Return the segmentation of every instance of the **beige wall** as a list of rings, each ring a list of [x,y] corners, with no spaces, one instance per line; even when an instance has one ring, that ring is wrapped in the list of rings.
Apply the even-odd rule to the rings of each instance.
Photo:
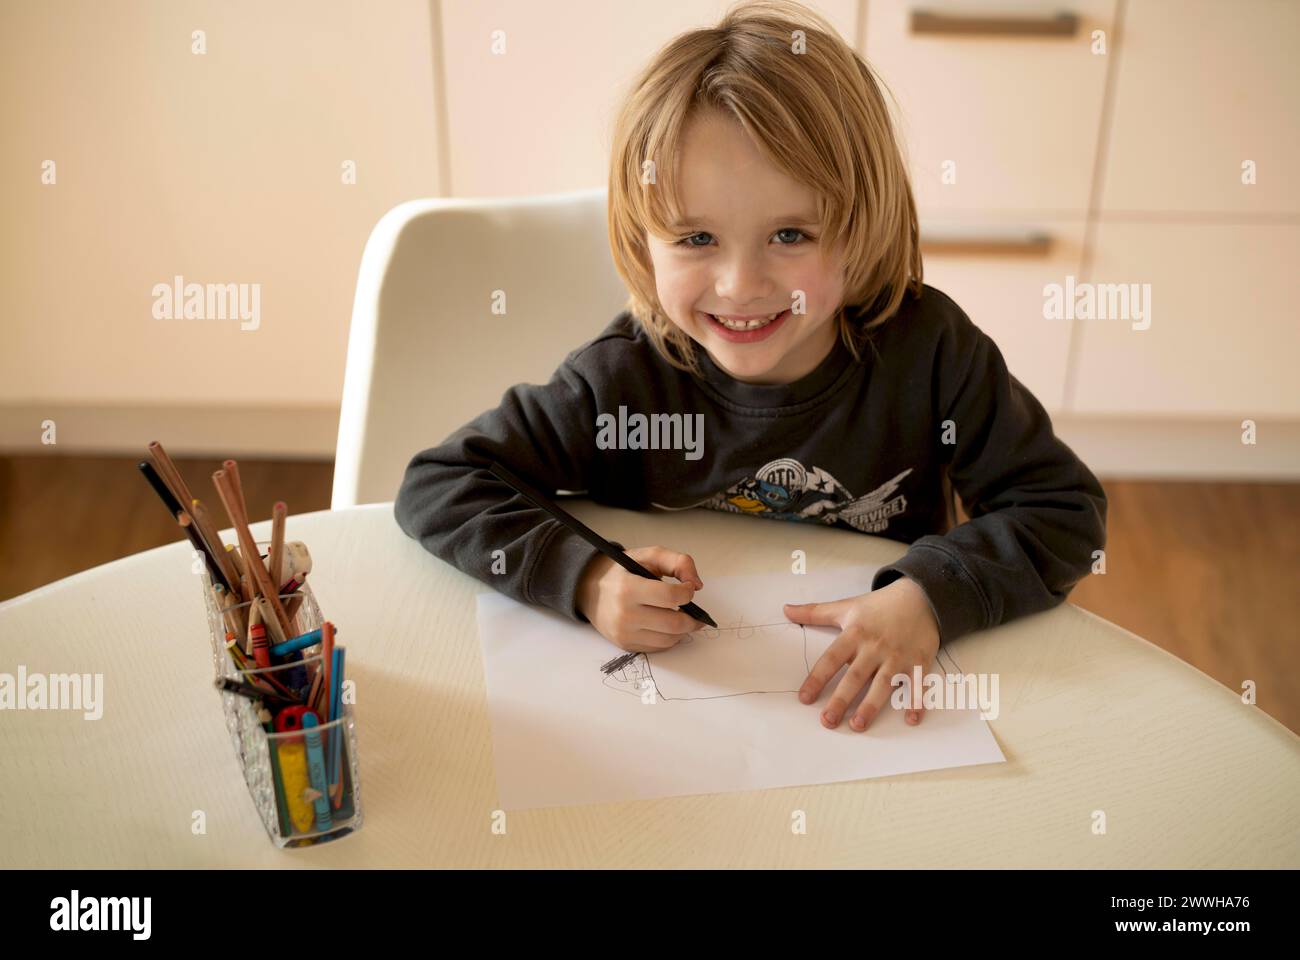
[[[312,446],[331,451],[357,267],[368,232],[385,210],[406,199],[438,193],[430,7],[419,0],[382,3],[293,0],[258,2],[5,0],[0,6],[0,87],[4,95],[0,182],[4,221],[0,234],[0,404],[10,409],[0,441],[27,445],[37,440],[44,416],[55,417],[61,449],[135,443],[140,430],[183,448],[205,436],[211,449],[246,449],[249,425],[284,405],[293,408],[280,425],[313,434]],[[152,288],[179,274],[189,283],[260,283],[260,326],[254,332],[234,320],[155,320]],[[249,408],[238,417],[212,414],[234,398]],[[191,53],[193,30],[206,31],[206,55]],[[42,163],[55,160],[57,183],[42,185]],[[356,185],[342,184],[342,163],[356,161]]]
[[[450,190],[457,196],[493,196],[565,191],[605,185],[613,115],[626,86],[661,46],[680,32],[716,23],[731,3],[724,0],[656,0],[652,3],[602,0],[483,0],[471,4],[446,0],[441,2],[450,152]],[[854,43],[859,0],[823,0],[806,4],[826,16],[848,42]],[[492,53],[493,30],[504,30],[505,56]]]

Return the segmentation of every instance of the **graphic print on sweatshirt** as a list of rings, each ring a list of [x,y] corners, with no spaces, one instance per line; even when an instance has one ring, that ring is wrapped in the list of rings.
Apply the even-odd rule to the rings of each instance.
[[[794,458],[779,458],[764,465],[754,474],[697,505],[712,509],[749,514],[774,519],[829,524],[843,523],[861,532],[876,534],[886,531],[891,517],[903,513],[908,506],[904,494],[894,495],[903,480],[914,468],[908,468],[870,492],[856,497],[829,473],[818,466],[806,467]]]

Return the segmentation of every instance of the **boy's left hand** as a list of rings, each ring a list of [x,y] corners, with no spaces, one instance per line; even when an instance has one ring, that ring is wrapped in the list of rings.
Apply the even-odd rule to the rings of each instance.
[[[888,703],[892,694],[891,677],[900,673],[910,675],[918,663],[926,674],[940,646],[938,625],[925,594],[916,582],[904,576],[878,590],[832,602],[784,605],[786,616],[795,623],[840,627],[841,633],[818,659],[799,691],[800,702],[812,703],[844,664],[850,664],[822,714],[823,726],[837,728],[849,704],[868,682],[869,690],[849,722],[852,729],[862,732]],[[908,708],[904,717],[910,725],[919,723],[921,711]]]

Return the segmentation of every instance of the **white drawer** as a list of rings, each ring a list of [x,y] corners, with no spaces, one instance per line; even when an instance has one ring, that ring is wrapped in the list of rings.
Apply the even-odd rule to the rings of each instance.
[[[865,56],[888,86],[901,109],[900,126],[906,145],[919,208],[926,215],[941,216],[964,211],[1004,210],[1041,216],[1080,216],[1088,206],[1108,57],[1113,54],[1111,27],[1115,0],[1018,0],[959,4],[896,0],[871,0],[867,5]],[[911,32],[913,10],[936,10],[970,16],[989,11],[1020,19],[1050,17],[1063,8],[1078,15],[1077,27],[1072,37],[999,36]],[[1093,55],[1091,34],[1105,29],[1108,55]],[[955,162],[956,183],[942,183],[946,160]]]
[[[1300,212],[1300,64],[1295,48],[1300,40],[1300,4],[1292,0],[1144,0],[1126,5],[1101,207],[1103,214],[1124,211],[1192,211],[1269,213]],[[1242,184],[1242,164],[1254,161],[1256,184]]]
[[[1247,418],[1300,416],[1300,394],[1295,367],[1300,351],[1295,264],[1300,261],[1300,226],[1256,225],[1168,225],[1103,223],[1098,230],[1098,256],[1091,280],[1102,283],[1150,283],[1150,327],[1142,331],[1126,320],[1079,320],[1077,387],[1070,409],[1075,412],[1132,415],[1150,414]]]
[[[925,249],[924,238],[987,233],[993,239],[1018,226],[1001,227],[984,224],[969,230],[957,225],[926,221],[922,229],[925,282],[947,293],[998,346],[1011,371],[1052,414],[1062,409],[1070,340],[1069,325],[1045,321],[1043,314],[1043,287],[1050,283],[1062,283],[1066,274],[1079,274],[1084,227],[1082,222],[1038,222],[1031,229],[1047,236],[1050,242],[1045,254],[941,253]]]

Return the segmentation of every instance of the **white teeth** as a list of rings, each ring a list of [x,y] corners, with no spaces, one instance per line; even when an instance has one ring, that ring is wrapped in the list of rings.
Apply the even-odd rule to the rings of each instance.
[[[756,329],[767,325],[781,315],[785,311],[783,310],[764,318],[750,321],[734,321],[712,315],[720,323],[727,328],[736,331],[742,331]]]

